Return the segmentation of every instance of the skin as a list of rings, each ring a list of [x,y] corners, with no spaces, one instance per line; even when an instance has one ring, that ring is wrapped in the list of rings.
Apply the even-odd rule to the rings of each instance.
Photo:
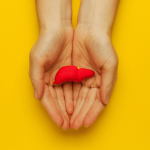
[[[77,129],[83,125],[87,127],[91,125],[108,103],[116,81],[117,77],[118,58],[111,41],[111,30],[115,16],[119,0],[82,0],[78,18],[78,24],[74,33],[71,21],[71,0],[36,0],[38,18],[39,20],[40,33],[37,41],[33,47],[30,54],[30,78],[33,85],[35,98],[41,100],[41,102],[54,122],[65,130],[70,127]],[[85,80],[80,83],[75,83],[67,82],[62,85],[52,86],[57,70],[66,65],[75,65],[75,66],[93,70],[95,72],[95,76]],[[70,122],[69,120],[68,114],[72,114]]]
[[[91,125],[96,119],[100,113],[108,103],[112,93],[117,77],[118,58],[115,50],[112,44],[111,39],[111,30],[115,16],[119,0],[82,0],[78,18],[78,24],[74,34],[73,45],[73,52],[72,57],[73,65],[93,70],[95,72],[95,76],[91,78],[85,79],[82,83],[77,83],[73,84],[73,89],[74,105],[75,109],[70,121],[70,126],[75,129],[77,129],[83,125],[87,127]]]
[[[56,125],[60,126],[65,130],[69,128],[69,119],[68,114],[72,114],[74,107],[72,99],[72,83],[70,82],[66,83],[62,85],[53,86],[52,82],[53,83],[57,70],[66,65],[71,65],[72,42],[73,38],[73,29],[71,21],[71,0],[36,0],[38,18],[39,20],[40,33],[38,39],[34,45],[30,53],[30,78],[34,88],[34,95],[36,99],[40,99],[42,104],[45,108],[52,119],[56,124]]]

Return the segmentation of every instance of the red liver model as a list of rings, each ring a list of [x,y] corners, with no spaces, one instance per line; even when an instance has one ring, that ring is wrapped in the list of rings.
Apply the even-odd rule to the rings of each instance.
[[[68,81],[76,82],[80,82],[85,79],[88,78],[89,78],[95,75],[94,71],[87,69],[82,68],[78,68],[75,66],[65,66],[60,69],[59,70],[56,75],[55,78],[55,82],[54,80],[53,84],[61,84]]]

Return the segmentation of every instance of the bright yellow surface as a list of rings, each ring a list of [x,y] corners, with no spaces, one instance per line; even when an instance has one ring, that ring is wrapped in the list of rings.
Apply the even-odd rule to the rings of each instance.
[[[150,0],[121,0],[112,33],[112,40],[118,54],[120,62],[119,63],[118,78],[117,83],[110,102],[106,109],[102,113],[94,125],[87,129],[82,127],[80,130],[76,131],[72,130],[64,131],[57,127],[52,121],[38,100],[35,100],[33,96],[33,90],[28,76],[29,62],[28,56],[31,48],[38,37],[39,31],[34,0],[1,0],[0,5],[0,150],[83,150],[150,150]],[[80,0],[73,0],[73,26],[75,27],[77,23],[77,16],[80,3]]]

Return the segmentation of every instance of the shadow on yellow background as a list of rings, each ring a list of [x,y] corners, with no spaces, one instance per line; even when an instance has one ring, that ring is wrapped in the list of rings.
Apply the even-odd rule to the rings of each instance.
[[[87,129],[83,127],[77,131],[71,129],[67,131],[64,131],[53,123],[39,101],[34,99],[32,86],[30,82],[28,73],[29,67],[29,54],[30,50],[37,39],[39,34],[38,23],[36,14],[35,1],[27,0],[17,0],[13,1],[1,1],[0,8],[0,150],[54,150],[96,150],[100,149],[111,150],[150,150],[150,1],[148,0],[121,0],[113,28],[112,35],[112,40],[119,57],[119,61],[118,78],[110,103],[101,114],[96,122],[92,126]],[[73,26],[76,27],[80,0],[73,0]]]

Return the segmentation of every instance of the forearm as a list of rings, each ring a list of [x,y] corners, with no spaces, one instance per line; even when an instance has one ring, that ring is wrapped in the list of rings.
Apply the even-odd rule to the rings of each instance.
[[[36,0],[37,13],[39,22],[39,27],[43,29],[43,28],[46,29],[51,27],[64,26],[70,26],[71,24],[72,9],[71,6],[72,0]]]
[[[111,29],[113,24],[119,1],[120,0],[82,0],[81,3],[78,19],[78,24],[86,26],[88,28],[95,27],[93,28],[98,28],[109,34],[111,33]]]

